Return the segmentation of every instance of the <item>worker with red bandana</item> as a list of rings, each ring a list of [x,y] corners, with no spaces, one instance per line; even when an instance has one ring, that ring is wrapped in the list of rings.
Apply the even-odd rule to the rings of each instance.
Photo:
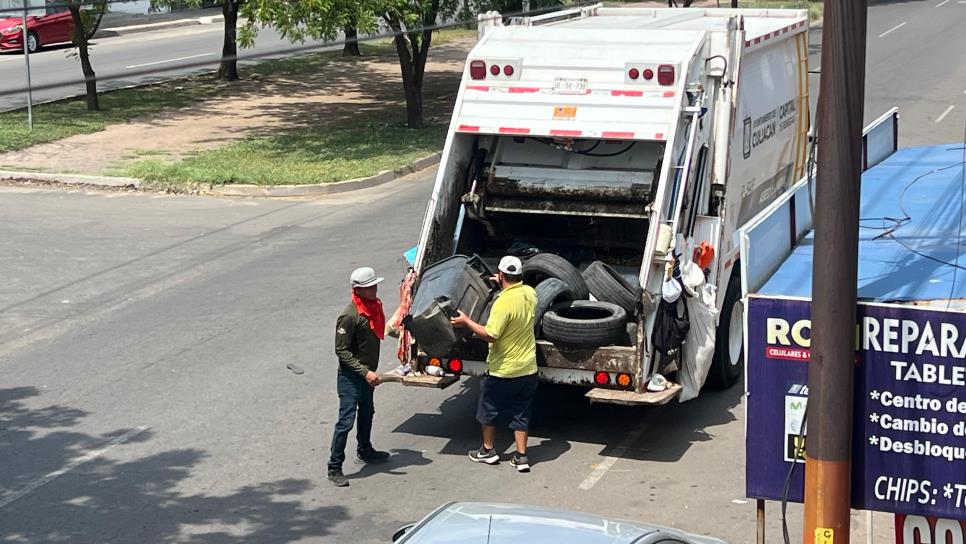
[[[373,268],[363,267],[355,270],[350,277],[352,300],[337,320],[335,342],[335,349],[339,362],[337,389],[340,401],[339,417],[334,429],[327,474],[328,480],[337,487],[347,487],[349,483],[342,470],[348,436],[357,418],[357,463],[374,463],[387,461],[389,453],[375,450],[370,439],[374,411],[373,389],[381,383],[376,371],[379,360],[380,344],[386,333],[386,320],[382,305],[377,295],[377,286],[384,278],[377,277]]]

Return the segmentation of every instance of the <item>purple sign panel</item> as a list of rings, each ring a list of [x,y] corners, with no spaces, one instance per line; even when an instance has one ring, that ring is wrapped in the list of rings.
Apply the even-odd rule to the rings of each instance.
[[[854,508],[959,519],[966,518],[966,314],[921,309],[909,306],[860,304],[857,311],[855,401],[853,419],[853,504]],[[748,399],[746,489],[748,497],[780,500],[792,466],[788,500],[802,501],[804,481],[804,450],[807,446],[807,424],[803,425],[808,396],[807,371],[810,343],[810,305],[809,301],[750,297],[748,309]]]

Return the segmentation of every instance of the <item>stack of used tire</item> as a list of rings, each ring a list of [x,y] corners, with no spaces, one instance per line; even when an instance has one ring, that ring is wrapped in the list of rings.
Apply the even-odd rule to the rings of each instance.
[[[567,260],[555,254],[542,253],[534,256],[525,263],[523,271],[524,282],[535,287],[538,300],[535,323],[537,335],[554,343],[577,347],[596,347],[608,345],[628,345],[632,343],[628,323],[636,316],[641,294],[612,268],[602,261],[594,261],[582,274]],[[589,300],[591,293],[596,300]]]

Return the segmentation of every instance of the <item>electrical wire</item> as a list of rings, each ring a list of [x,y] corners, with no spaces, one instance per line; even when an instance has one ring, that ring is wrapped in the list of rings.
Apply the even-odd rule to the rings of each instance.
[[[628,146],[623,149],[616,152],[610,153],[599,153],[577,152],[582,155],[592,157],[612,157],[617,156],[623,154],[627,152],[637,144],[637,142],[633,140]]]
[[[230,55],[219,58],[174,65],[169,65],[145,69],[113,73],[105,76],[98,76],[91,78],[78,78],[51,83],[31,86],[30,91],[42,91],[83,84],[89,81],[100,82],[181,70],[206,67],[226,61],[237,61],[241,62],[285,55],[291,55],[338,47],[350,43],[375,41],[414,33],[460,27],[471,24],[477,24],[476,18],[419,27],[393,32],[385,32],[348,40],[338,40],[319,44],[303,45],[268,52],[245,55]],[[574,9],[587,6],[590,2],[584,2],[573,6],[545,8],[523,12],[514,12],[502,15],[505,18],[513,18],[521,15],[532,16],[565,9]],[[27,92],[28,87],[21,87],[16,89],[0,91],[0,97],[16,95]]]
[[[791,544],[788,530],[787,517],[787,508],[788,498],[790,491],[791,482],[796,466],[802,463],[793,460],[787,473],[783,488],[781,505],[782,525],[784,544]],[[808,408],[806,403],[806,408],[804,412],[796,446],[802,444],[804,440],[807,420],[807,414]],[[793,452],[797,457],[797,451]]]

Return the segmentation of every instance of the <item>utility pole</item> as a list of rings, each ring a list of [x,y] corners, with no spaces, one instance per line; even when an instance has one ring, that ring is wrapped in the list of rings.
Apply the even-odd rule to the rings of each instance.
[[[822,72],[817,116],[818,148],[815,217],[815,245],[813,269],[811,359],[809,365],[808,433],[806,447],[804,544],[849,544],[850,534],[851,454],[855,348],[857,264],[865,68],[867,0],[837,0],[825,3],[821,62]]]
[[[30,34],[27,27],[28,15],[28,9],[27,0],[23,0],[23,7],[22,30],[21,30],[23,50],[27,88],[27,102],[28,128],[31,132],[33,128],[32,95],[31,72],[29,58],[29,46],[28,41]]]

